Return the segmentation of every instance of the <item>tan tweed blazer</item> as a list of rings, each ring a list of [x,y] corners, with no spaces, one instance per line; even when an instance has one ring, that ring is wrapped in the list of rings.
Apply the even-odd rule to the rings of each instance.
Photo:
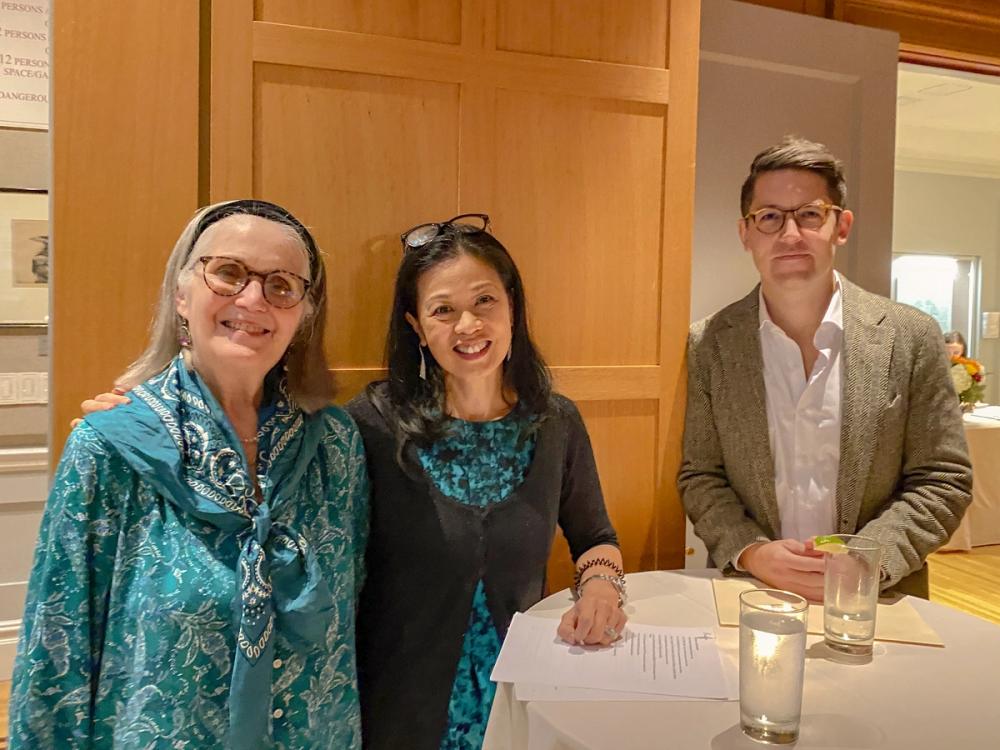
[[[884,589],[915,573],[924,580],[917,588],[926,588],[925,556],[947,542],[971,500],[972,474],[957,400],[951,381],[941,332],[935,320],[920,311],[867,292],[842,277],[844,344],[843,349],[841,455],[836,496],[837,531],[875,536],[887,546],[882,565]],[[688,349],[688,391],[682,462],[677,481],[685,508],[717,567],[732,571],[731,561],[742,548],[758,539],[778,539],[780,530],[766,412],[766,398],[758,325],[758,289],[691,328]]]

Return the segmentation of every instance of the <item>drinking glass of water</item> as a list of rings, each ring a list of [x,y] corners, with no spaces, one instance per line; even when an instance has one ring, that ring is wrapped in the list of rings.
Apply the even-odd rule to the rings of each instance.
[[[827,554],[824,587],[824,635],[827,645],[835,651],[857,656],[868,656],[872,654],[880,579],[881,545],[875,540],[859,535],[837,534],[822,539],[829,540],[821,547]],[[832,542],[835,537],[840,543]]]
[[[775,744],[788,744],[797,741],[800,723],[808,613],[808,602],[802,597],[791,592],[769,589],[752,589],[740,594],[740,661],[739,672],[741,728],[753,740]]]

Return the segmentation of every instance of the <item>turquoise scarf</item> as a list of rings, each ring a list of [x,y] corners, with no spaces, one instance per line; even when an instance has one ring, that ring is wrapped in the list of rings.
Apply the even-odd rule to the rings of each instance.
[[[322,437],[322,419],[302,413],[289,398],[284,380],[272,373],[265,384],[265,405],[258,437],[258,481],[263,501],[258,504],[241,443],[212,393],[195,372],[188,371],[179,355],[163,372],[131,391],[132,403],[116,410],[129,412],[129,419],[102,419],[99,413],[86,418],[93,428],[115,444],[130,466],[176,508],[238,536],[240,548],[234,606],[237,645],[230,683],[230,747],[250,750],[267,746],[270,734],[272,663],[276,628],[297,647],[321,646],[333,615],[334,601],[309,544],[297,531],[272,520],[295,490]]]

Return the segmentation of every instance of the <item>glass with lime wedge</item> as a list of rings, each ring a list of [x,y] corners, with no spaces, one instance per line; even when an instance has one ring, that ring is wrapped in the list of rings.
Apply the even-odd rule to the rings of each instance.
[[[847,534],[817,536],[813,542],[815,549],[827,553],[824,580],[824,637],[827,644],[833,650],[857,656],[871,655],[874,636],[880,580],[881,545],[875,540],[862,536]]]

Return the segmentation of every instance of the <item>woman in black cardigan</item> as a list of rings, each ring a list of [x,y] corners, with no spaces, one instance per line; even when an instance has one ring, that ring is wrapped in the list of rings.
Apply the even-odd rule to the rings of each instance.
[[[557,522],[564,532],[577,565],[580,597],[559,623],[559,636],[572,643],[609,644],[624,628],[622,559],[606,512],[587,431],[573,402],[551,392],[549,374],[530,337],[522,281],[512,258],[487,229],[486,215],[466,215],[441,223],[421,225],[403,234],[404,254],[397,276],[386,348],[388,380],[374,384],[347,406],[360,428],[365,443],[373,494],[367,572],[358,615],[358,660],[365,745],[372,750],[479,749],[495,688],[488,677],[513,614],[530,607],[544,596],[546,565]]]

